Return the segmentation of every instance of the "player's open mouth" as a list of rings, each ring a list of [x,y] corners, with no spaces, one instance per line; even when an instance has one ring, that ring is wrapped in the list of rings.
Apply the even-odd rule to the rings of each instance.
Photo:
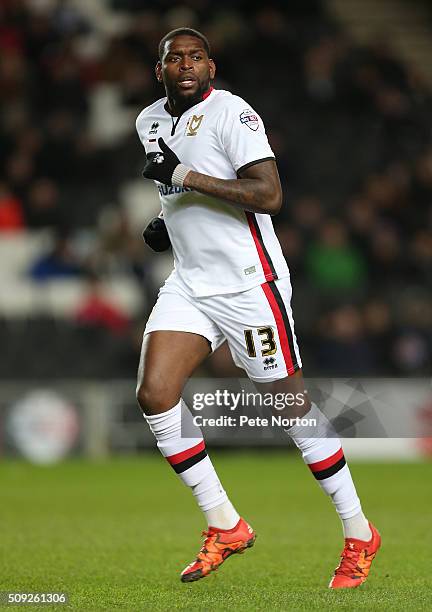
[[[178,81],[178,85],[182,88],[186,89],[192,87],[196,83],[196,79],[192,78],[188,79],[183,79]]]

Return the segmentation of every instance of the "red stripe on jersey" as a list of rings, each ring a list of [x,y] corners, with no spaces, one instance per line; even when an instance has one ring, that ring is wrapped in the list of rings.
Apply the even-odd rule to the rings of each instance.
[[[274,316],[277,328],[282,351],[287,369],[288,373],[293,373],[295,371],[295,367],[289,344],[288,338],[284,322],[282,313],[274,295],[268,283],[263,283],[261,286],[266,296]]]
[[[214,88],[212,86],[202,95],[202,99],[204,100],[210,95]]]
[[[342,446],[338,451],[329,457],[323,460],[313,463],[307,465],[311,470],[313,472],[321,471],[328,468],[332,466],[336,463],[341,459],[342,459],[344,455]]]
[[[175,465],[186,460],[200,452],[205,449],[205,444],[204,439],[195,446],[174,455],[168,456],[166,458],[171,465]]]
[[[261,243],[258,236],[254,221],[254,216],[251,212],[246,212],[247,221],[257,250],[262,267],[264,272],[264,276],[267,281],[274,280],[275,276],[272,270],[265,254]]]

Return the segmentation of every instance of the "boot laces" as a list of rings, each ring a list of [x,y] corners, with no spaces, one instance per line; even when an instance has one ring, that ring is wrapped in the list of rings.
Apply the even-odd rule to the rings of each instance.
[[[335,574],[342,575],[351,576],[358,573],[363,573],[363,570],[358,566],[358,562],[361,551],[356,548],[353,544],[348,542],[345,546],[341,556],[341,560],[339,565],[336,569]]]
[[[197,557],[197,561],[202,561],[207,560],[207,557],[212,554],[215,554],[215,551],[208,550],[207,547],[215,541],[218,534],[210,531],[203,531],[201,535],[205,537],[203,544],[199,552]]]

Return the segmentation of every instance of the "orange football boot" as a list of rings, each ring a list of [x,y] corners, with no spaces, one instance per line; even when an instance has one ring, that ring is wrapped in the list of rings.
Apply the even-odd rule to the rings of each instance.
[[[190,582],[198,580],[205,577],[215,570],[231,555],[237,553],[242,553],[248,548],[253,547],[256,537],[256,535],[252,528],[247,522],[240,518],[236,526],[229,530],[225,530],[209,527],[208,531],[201,532],[206,537],[195,561],[188,565],[181,574],[181,582]]]
[[[352,538],[346,538],[345,543],[340,562],[329,584],[329,588],[333,589],[348,588],[354,588],[360,586],[367,579],[372,562],[381,544],[381,538],[379,533],[373,525],[369,522],[369,526],[372,532],[372,538],[368,541],[363,541]]]

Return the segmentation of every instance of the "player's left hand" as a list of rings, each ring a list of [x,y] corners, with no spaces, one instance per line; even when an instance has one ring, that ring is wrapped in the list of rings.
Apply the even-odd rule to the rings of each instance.
[[[172,149],[164,142],[163,138],[159,138],[157,142],[162,152],[156,152],[148,153],[146,157],[147,161],[142,174],[146,178],[155,180],[167,185],[173,185],[173,176],[174,172],[179,165],[180,161]]]
[[[166,227],[164,220],[160,217],[156,217],[148,224],[143,233],[144,240],[151,249],[157,252],[162,252],[167,250],[171,245],[170,239]]]

